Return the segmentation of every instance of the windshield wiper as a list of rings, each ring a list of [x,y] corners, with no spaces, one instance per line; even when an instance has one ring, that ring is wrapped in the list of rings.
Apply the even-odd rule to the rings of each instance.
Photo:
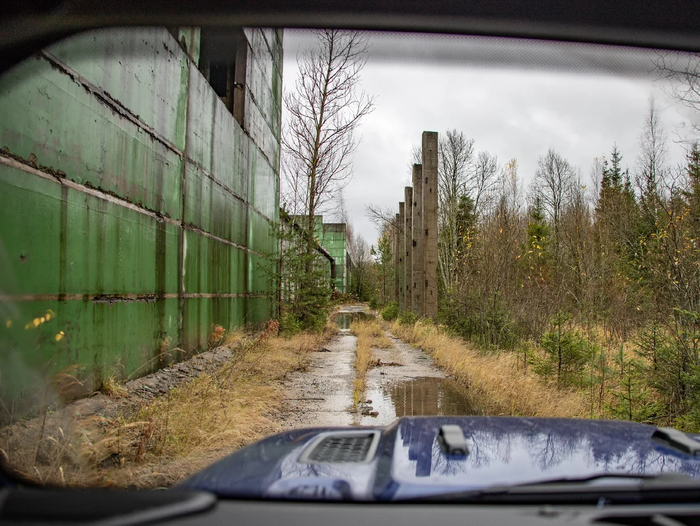
[[[620,503],[697,502],[700,498],[700,480],[691,478],[681,473],[673,473],[654,475],[604,473],[579,478],[567,477],[532,482],[508,486],[494,486],[477,490],[462,491],[412,499],[410,501],[434,502],[475,503],[576,503],[588,503],[599,504],[602,498],[606,503]]]

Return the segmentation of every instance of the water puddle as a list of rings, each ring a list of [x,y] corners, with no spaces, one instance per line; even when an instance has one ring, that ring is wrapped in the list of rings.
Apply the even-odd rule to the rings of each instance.
[[[350,328],[351,323],[355,321],[367,320],[372,318],[372,316],[365,312],[344,312],[338,312],[335,317],[335,322],[339,328],[343,332],[348,332]]]
[[[479,415],[484,413],[470,398],[464,388],[451,379],[436,377],[424,377],[399,382],[375,388],[371,388],[366,391],[366,396],[371,402],[365,410],[370,409],[372,416],[365,414],[361,420],[361,425],[384,425],[392,423],[395,419],[405,416],[438,416]]]

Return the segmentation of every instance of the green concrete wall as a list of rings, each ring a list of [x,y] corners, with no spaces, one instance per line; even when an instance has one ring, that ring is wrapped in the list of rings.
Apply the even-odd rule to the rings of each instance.
[[[335,281],[334,286],[337,291],[341,293],[347,293],[349,286],[347,271],[347,256],[346,223],[323,223],[323,216],[316,216],[314,228],[315,230],[315,236],[321,246],[334,258],[335,264]]]
[[[179,32],[188,53],[164,27],[92,31],[61,42],[22,63],[0,79],[0,393],[3,401],[37,392],[36,382],[66,370],[79,381],[70,388],[88,392],[109,376],[127,378],[145,374],[205,347],[214,324],[229,328],[262,322],[275,315],[276,237],[270,227],[278,218],[280,130],[282,83],[282,31],[245,28],[248,49],[244,127],[235,120],[197,69],[199,32],[190,29]]]
[[[346,270],[347,262],[346,229],[345,223],[327,223],[323,225],[323,237],[320,244],[326,249],[335,260],[336,270],[335,287],[338,292],[345,293],[348,291],[348,278]]]

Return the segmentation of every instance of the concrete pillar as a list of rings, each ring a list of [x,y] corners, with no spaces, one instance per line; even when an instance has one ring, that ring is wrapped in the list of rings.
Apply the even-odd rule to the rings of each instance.
[[[424,251],[423,247],[424,239],[424,233],[422,217],[422,209],[423,205],[422,194],[423,183],[422,174],[422,165],[414,163],[412,172],[413,188],[412,215],[412,242],[413,246],[412,261],[412,308],[414,313],[421,318],[424,314],[423,310],[424,304],[424,286],[425,282],[424,273]]]
[[[405,256],[404,257],[404,279],[405,301],[407,311],[412,311],[412,254],[413,250],[412,235],[412,229],[413,191],[412,187],[405,187],[405,210],[404,233]]]
[[[399,202],[399,219],[398,223],[399,239],[399,284],[400,288],[399,297],[399,310],[405,310],[405,285],[404,281],[405,275],[405,240],[404,233],[405,211],[405,202]]]
[[[423,132],[422,137],[423,196],[423,225],[425,233],[424,240],[425,282],[424,315],[430,318],[436,319],[438,302],[437,293],[437,263],[438,255],[437,208],[438,198],[437,194],[438,174],[438,132]]]
[[[393,259],[395,279],[395,284],[394,301],[399,302],[400,292],[399,269],[399,256],[400,252],[399,233],[399,214],[395,214],[395,218],[393,232]]]

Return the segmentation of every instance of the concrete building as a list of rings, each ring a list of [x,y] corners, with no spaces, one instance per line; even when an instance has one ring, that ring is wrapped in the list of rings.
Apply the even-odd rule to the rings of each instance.
[[[322,226],[322,232],[319,238],[319,243],[335,260],[332,276],[334,289],[341,293],[347,293],[350,289],[350,280],[351,276],[350,271],[352,263],[348,250],[347,241],[347,227],[345,223],[324,223]]]
[[[37,392],[30,371],[38,369],[50,374],[70,367],[89,390],[111,375],[124,378],[144,374],[206,346],[214,325],[229,328],[266,321],[276,310],[276,235],[270,226],[278,220],[279,168],[282,91],[282,30],[242,29],[225,33],[188,28],[141,28],[95,30],[66,40],[36,54],[0,79],[0,316],[0,370],[27,371],[27,376],[2,377],[2,400],[8,390],[17,395],[27,388]]]

